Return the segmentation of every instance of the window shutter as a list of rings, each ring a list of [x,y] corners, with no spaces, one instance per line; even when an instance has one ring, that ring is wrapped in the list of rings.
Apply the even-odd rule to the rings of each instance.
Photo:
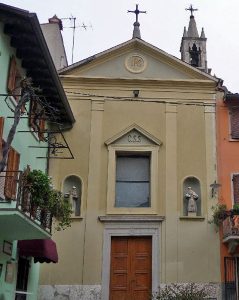
[[[39,104],[35,101],[31,101],[30,106],[29,122],[29,126],[32,128],[34,132],[36,132],[40,141],[44,141],[45,120],[45,116],[43,110]]]
[[[20,154],[16,152],[13,148],[10,148],[8,155],[6,174],[6,176],[4,192],[5,197],[9,199],[15,199],[16,197],[16,192],[17,182],[18,172],[15,172],[19,170]]]
[[[29,122],[29,128],[30,126],[33,130],[35,129],[34,126],[35,126],[34,123],[34,113],[36,109],[36,102],[31,100],[30,102],[30,106],[29,119],[28,118]]]
[[[234,203],[239,203],[239,174],[233,174],[233,179],[232,177],[233,185],[233,191],[234,199]]]
[[[9,69],[8,78],[8,82],[7,86],[8,92],[12,92],[13,91],[15,87],[15,83],[17,72],[17,68],[16,61],[14,56],[12,56],[10,60]]]
[[[232,109],[231,107],[230,113],[231,129],[231,138],[235,139],[239,139],[239,108],[235,107],[233,107]]]
[[[4,122],[4,118],[2,117],[0,117],[0,161],[2,158],[2,154],[3,156],[2,152],[3,148],[2,150],[3,146],[3,136],[2,138],[3,134]]]
[[[40,141],[44,141],[44,137],[45,123],[45,119],[43,119],[44,117],[43,115],[39,121],[39,129],[38,136]]]

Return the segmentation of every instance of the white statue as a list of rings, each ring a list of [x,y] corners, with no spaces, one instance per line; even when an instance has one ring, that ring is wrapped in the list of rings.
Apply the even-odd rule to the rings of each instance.
[[[187,211],[190,212],[195,212],[193,213],[197,212],[197,208],[196,199],[197,201],[199,196],[193,191],[191,187],[188,187],[188,190],[186,194],[185,195],[186,199],[188,200],[188,204]]]
[[[76,212],[77,204],[76,202],[78,201],[79,195],[78,195],[76,186],[72,186],[72,189],[68,192],[64,193],[64,198],[68,201],[70,202],[72,210],[72,213],[75,214]]]
[[[72,209],[75,214],[76,208],[76,201],[78,200],[78,196],[76,187],[74,186],[73,185],[71,192],[71,199]]]

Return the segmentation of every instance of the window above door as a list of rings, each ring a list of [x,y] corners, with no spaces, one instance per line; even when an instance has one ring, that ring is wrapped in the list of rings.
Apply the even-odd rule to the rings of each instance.
[[[130,152],[120,151],[116,153],[116,172],[115,195],[115,207],[150,207],[150,161],[151,153],[137,152]]]
[[[107,214],[156,214],[157,210],[156,206],[158,194],[158,154],[161,143],[159,140],[153,137],[139,126],[134,125],[130,127],[106,142],[109,151],[108,162],[107,204]]]

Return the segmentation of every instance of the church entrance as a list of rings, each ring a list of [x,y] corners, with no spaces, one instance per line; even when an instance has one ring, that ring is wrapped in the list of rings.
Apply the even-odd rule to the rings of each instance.
[[[111,238],[111,253],[110,276],[110,300],[149,300],[150,298],[152,287],[152,236],[143,236],[125,237],[119,236]]]

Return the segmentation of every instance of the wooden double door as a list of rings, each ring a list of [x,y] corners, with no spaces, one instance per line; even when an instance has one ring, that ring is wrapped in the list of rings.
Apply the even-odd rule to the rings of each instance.
[[[145,236],[141,237],[112,237],[111,242],[111,258],[110,281],[110,300],[148,300],[150,299],[152,284],[152,237]]]

